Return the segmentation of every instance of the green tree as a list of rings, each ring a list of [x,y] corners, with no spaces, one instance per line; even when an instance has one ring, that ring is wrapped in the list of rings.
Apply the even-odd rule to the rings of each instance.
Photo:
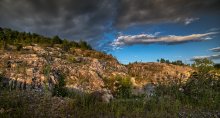
[[[72,45],[68,40],[64,39],[62,45],[62,49],[65,51],[69,51],[72,46]]]
[[[87,44],[88,43],[84,41],[80,41],[79,44],[80,48],[85,49],[92,50],[91,46]]]
[[[180,65],[181,66],[186,65],[180,60],[176,60],[178,61],[173,61],[172,64],[176,65]]]
[[[158,60],[157,58],[157,62],[160,62],[159,58]]]
[[[61,44],[62,42],[62,40],[58,37],[60,36],[54,36],[52,39],[52,44]]]
[[[170,64],[170,61],[169,60],[165,60],[165,63]]]
[[[205,74],[209,72],[214,69],[214,63],[210,60],[206,58],[202,58],[204,59],[195,59],[193,64],[191,65],[196,68],[197,68],[199,73],[204,74]]]
[[[167,61],[165,59],[161,58],[160,61],[160,63],[165,63]]]

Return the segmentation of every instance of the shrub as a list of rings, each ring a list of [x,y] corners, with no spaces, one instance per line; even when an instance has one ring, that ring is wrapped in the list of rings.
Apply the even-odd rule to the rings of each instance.
[[[210,60],[206,58],[202,59],[195,59],[193,64],[191,65],[194,67],[198,70],[199,73],[204,74],[208,73],[209,72],[214,69],[214,63]]]
[[[77,63],[78,62],[75,58],[75,57],[71,55],[70,54],[67,58],[68,61],[72,63]]]
[[[219,92],[220,90],[220,80],[218,79],[213,79],[215,78],[214,75],[208,74],[201,76],[200,73],[194,73],[186,83],[184,87],[184,94],[189,98],[191,102],[197,104],[195,105],[200,105],[207,106],[214,105],[214,106],[219,104],[220,102]]]
[[[130,98],[132,94],[132,82],[131,84],[130,78],[123,78],[119,76],[116,76],[116,85],[115,83],[116,89],[116,97],[121,98]]]
[[[67,95],[67,91],[65,87],[66,83],[65,80],[65,76],[64,75],[60,73],[59,76],[58,80],[58,84],[55,85],[53,91],[52,95],[54,96],[65,97]]]
[[[23,45],[21,44],[17,44],[16,46],[16,50],[19,51],[21,51],[23,47]]]

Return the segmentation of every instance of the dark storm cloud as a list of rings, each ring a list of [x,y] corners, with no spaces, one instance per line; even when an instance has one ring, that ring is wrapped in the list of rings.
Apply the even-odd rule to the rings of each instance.
[[[102,39],[103,34],[106,32],[123,28],[136,24],[156,23],[167,22],[184,22],[185,24],[189,24],[194,21],[199,19],[194,13],[199,13],[219,11],[219,0],[0,0],[0,27],[7,27],[15,29],[21,31],[27,31],[34,32],[49,36],[58,35],[64,38],[73,39],[71,40],[80,39],[84,39],[93,42],[97,42],[97,39]]]
[[[0,0],[0,26],[5,27],[10,27],[18,30],[22,30],[29,31],[51,36],[57,34],[63,37],[68,38],[76,39],[83,38],[92,38],[100,36],[101,33],[107,31],[110,23],[113,16],[114,8],[114,2],[110,2],[106,0],[15,0]]]
[[[194,14],[201,14],[207,12],[212,12],[219,11],[220,1],[218,0],[120,0],[120,3],[116,22],[115,22],[118,27],[126,27],[132,25],[141,24],[145,24],[165,22],[183,22],[186,24],[191,23],[188,21],[193,21],[193,19],[197,19],[197,16]]]

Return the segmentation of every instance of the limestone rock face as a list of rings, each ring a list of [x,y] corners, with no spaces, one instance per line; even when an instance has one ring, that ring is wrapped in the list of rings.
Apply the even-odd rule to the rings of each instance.
[[[138,86],[142,86],[149,83],[157,84],[160,83],[165,84],[169,84],[169,82],[185,82],[193,71],[194,71],[191,67],[185,66],[179,66],[170,64],[160,63],[155,63],[151,62],[153,63],[135,63],[127,65],[127,67],[129,71],[129,75],[135,78],[135,81]]]
[[[59,77],[61,72],[65,78],[66,86],[68,89],[80,92],[86,92],[91,93],[97,91],[101,92],[101,97],[102,101],[109,102],[113,97],[111,92],[103,91],[106,85],[104,79],[108,79],[113,77],[117,75],[131,78],[131,82],[133,85],[137,93],[151,93],[149,88],[146,89],[146,85],[151,84],[165,83],[169,81],[186,81],[190,74],[193,70],[189,67],[185,66],[176,66],[171,64],[151,63],[135,63],[127,65],[120,64],[113,56],[92,50],[71,49],[68,53],[64,51],[58,47],[44,47],[36,45],[23,47],[23,51],[4,51],[0,50],[0,74],[4,75],[3,87],[9,85],[11,89],[24,89],[42,91],[46,89],[52,90],[55,84],[58,84]]]
[[[4,76],[10,80],[12,80],[10,86],[13,86],[12,89],[19,89],[19,86],[23,85],[25,89],[29,89],[42,90],[46,88],[52,89],[54,85],[58,83],[59,76],[60,75],[56,73],[64,73],[66,83],[66,87],[70,89],[75,89],[86,92],[101,91],[104,85],[103,78],[113,76],[113,73],[117,73],[119,74],[126,75],[127,71],[126,67],[120,64],[111,56],[100,53],[100,52],[76,49],[74,49],[70,52],[63,52],[60,48],[56,47],[55,48],[49,47],[42,47],[35,45],[31,46],[25,46],[23,51],[19,52],[8,51],[0,52],[0,73],[4,72]]]

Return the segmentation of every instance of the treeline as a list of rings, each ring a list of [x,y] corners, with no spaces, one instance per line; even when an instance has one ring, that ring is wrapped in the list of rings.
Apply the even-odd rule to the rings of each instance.
[[[167,60],[163,58],[159,59],[157,59],[157,62],[170,64],[183,66],[186,65],[188,64],[184,64],[181,60],[171,61]]]
[[[87,42],[83,41],[78,42],[66,40],[67,39],[62,39],[58,36],[55,36],[51,38],[49,37],[47,37],[34,33],[19,32],[14,30],[12,30],[8,28],[1,28],[0,26],[0,48],[7,49],[7,46],[10,45],[18,46],[18,47],[22,45],[26,45],[37,44],[44,46],[53,46],[57,44],[61,46],[64,50],[68,50],[73,47],[76,48],[78,48],[92,50],[92,48]]]

